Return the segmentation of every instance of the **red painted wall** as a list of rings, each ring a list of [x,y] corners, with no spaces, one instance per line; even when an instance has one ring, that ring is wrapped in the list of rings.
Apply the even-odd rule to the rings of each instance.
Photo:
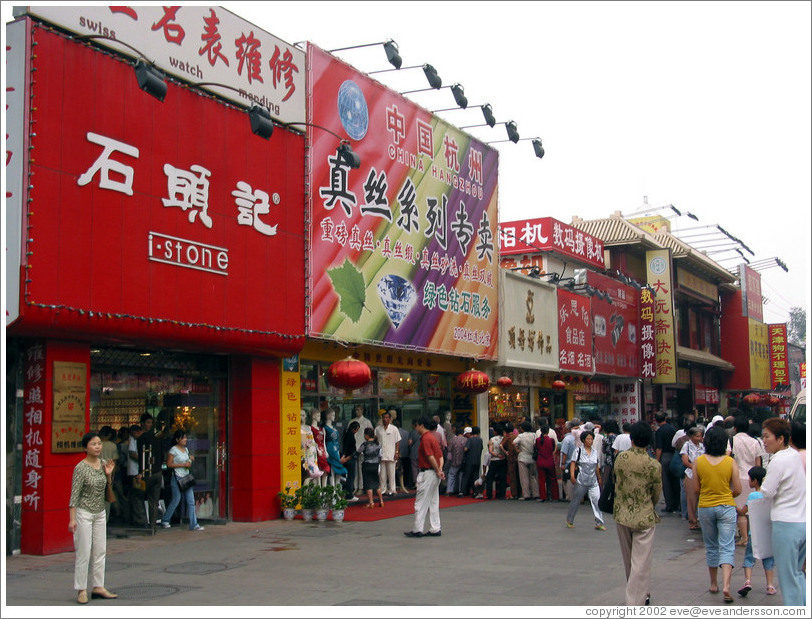
[[[727,377],[722,388],[730,390],[745,390],[751,388],[750,364],[750,339],[748,318],[742,315],[742,294],[738,290],[735,294],[722,296],[722,313],[720,326],[721,332],[721,357],[734,364],[735,370],[732,374],[722,373]]]

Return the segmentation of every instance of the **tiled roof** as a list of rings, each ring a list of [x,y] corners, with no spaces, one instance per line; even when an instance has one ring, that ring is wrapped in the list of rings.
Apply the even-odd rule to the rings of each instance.
[[[586,221],[574,216],[572,226],[600,239],[604,242],[605,247],[610,247],[626,245],[641,245],[646,249],[659,249],[663,248],[653,237],[642,229],[628,221],[618,214],[614,214],[608,218]]]

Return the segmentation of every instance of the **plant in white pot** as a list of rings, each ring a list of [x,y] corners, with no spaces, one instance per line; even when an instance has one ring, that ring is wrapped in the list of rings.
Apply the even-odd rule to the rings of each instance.
[[[332,519],[336,522],[340,522],[344,520],[345,510],[347,506],[348,502],[346,498],[344,489],[341,485],[337,485],[332,488],[334,489],[332,503]]]
[[[296,508],[299,502],[299,497],[297,493],[298,489],[291,492],[291,487],[287,486],[284,492],[277,493],[283,513],[283,517],[287,520],[291,520],[295,518]]]
[[[299,497],[299,502],[302,507],[302,512],[303,520],[308,521],[312,520],[313,516],[313,511],[321,504],[321,487],[314,483],[310,483],[303,486],[296,490]]]
[[[327,520],[328,513],[333,503],[333,486],[327,485],[319,488],[318,498],[318,502],[315,508],[316,519],[321,522],[323,522]]]

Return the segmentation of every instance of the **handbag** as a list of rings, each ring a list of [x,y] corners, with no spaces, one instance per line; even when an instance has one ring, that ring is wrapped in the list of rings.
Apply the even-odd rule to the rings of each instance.
[[[686,468],[683,463],[681,454],[675,452],[672,457],[669,463],[669,472],[674,476],[681,479],[684,477]]]
[[[615,493],[614,472],[608,476],[603,488],[602,488],[598,502],[598,507],[602,512],[613,513]]]
[[[195,485],[196,480],[191,473],[176,479],[179,489],[184,492]]]

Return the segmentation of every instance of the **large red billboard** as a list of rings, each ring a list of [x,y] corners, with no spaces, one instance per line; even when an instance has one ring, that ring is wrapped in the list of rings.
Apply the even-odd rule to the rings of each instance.
[[[499,223],[499,248],[500,256],[537,253],[541,251],[554,251],[564,257],[568,257],[602,270],[605,268],[604,252],[602,240],[551,217],[546,217]]]
[[[635,288],[608,277],[589,271],[587,271],[586,283],[601,292],[609,295],[611,302],[597,296],[592,297],[591,304],[594,338],[594,350],[595,372],[601,374],[631,377],[640,376],[639,294]]]
[[[498,298],[497,197],[498,152],[317,47],[308,46],[308,122],[310,210],[308,272],[308,334],[318,337],[490,359],[496,358]],[[343,140],[360,158],[360,168],[353,168],[336,152]]]
[[[38,50],[32,60],[31,113],[32,123],[29,202],[26,225],[23,327],[43,325],[71,332],[129,336],[163,342],[182,341],[228,349],[276,351],[300,350],[304,337],[304,227],[303,206],[304,146],[302,137],[279,128],[268,142],[251,133],[247,113],[196,91],[170,83],[163,103],[139,89],[132,65],[36,26],[32,34]]]

